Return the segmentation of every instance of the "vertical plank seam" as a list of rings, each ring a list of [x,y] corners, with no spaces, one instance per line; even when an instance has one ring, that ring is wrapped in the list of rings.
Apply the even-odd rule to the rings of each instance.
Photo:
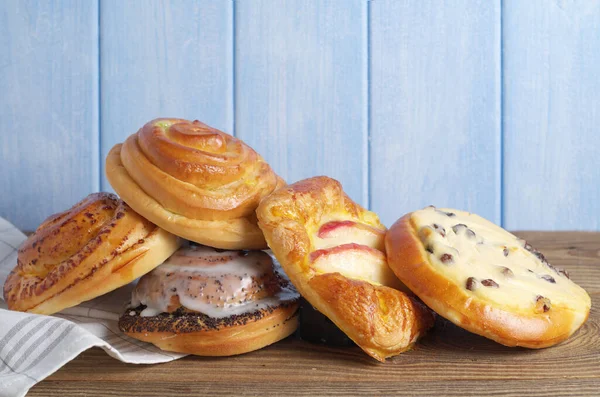
[[[366,126],[366,142],[364,142],[363,146],[366,150],[364,163],[366,161],[366,173],[363,173],[363,183],[367,192],[364,199],[366,208],[371,209],[372,192],[371,187],[372,174],[371,167],[371,89],[372,91],[371,82],[371,2],[366,0],[366,83]]]
[[[236,54],[237,50],[236,18],[237,9],[235,0],[232,0],[232,17],[231,15],[232,23],[232,88],[232,98],[231,102],[232,110],[232,123],[231,127],[233,136],[237,137],[237,133],[236,129],[237,125],[237,86],[236,82],[237,66],[237,58]]]
[[[97,19],[97,32],[98,36],[97,45],[97,68],[98,72],[97,79],[97,97],[98,105],[97,103],[98,115],[98,136],[97,140],[98,148],[97,147],[98,154],[97,163],[98,169],[96,190],[100,191],[104,191],[103,180],[103,166],[102,127],[102,85],[101,80],[102,76],[101,57],[101,0],[97,0],[97,10],[98,14]]]
[[[500,179],[499,183],[500,201],[499,205],[500,219],[500,225],[506,228],[505,200],[505,118],[504,120],[505,114],[504,71],[505,67],[504,60],[504,7],[505,3],[504,0],[500,0],[500,14],[499,18],[500,40],[499,50],[500,62],[500,87],[499,91],[500,101],[500,130],[499,145],[500,155],[499,163]]]

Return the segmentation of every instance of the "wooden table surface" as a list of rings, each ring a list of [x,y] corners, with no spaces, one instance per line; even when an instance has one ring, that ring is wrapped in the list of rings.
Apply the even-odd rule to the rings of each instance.
[[[440,318],[434,329],[410,351],[390,359],[384,364],[371,359],[358,348],[332,348],[308,343],[292,337],[265,349],[237,357],[217,358],[187,357],[170,363],[153,365],[128,365],[111,358],[100,349],[89,350],[31,389],[29,396],[114,396],[277,395],[368,395],[505,396],[553,396],[568,395],[600,396],[600,273],[600,233],[572,232],[521,232],[517,235],[526,239],[545,254],[550,263],[568,270],[573,280],[585,288],[592,297],[593,305],[589,320],[571,339],[555,347],[541,350],[532,350],[505,347],[460,329]]]

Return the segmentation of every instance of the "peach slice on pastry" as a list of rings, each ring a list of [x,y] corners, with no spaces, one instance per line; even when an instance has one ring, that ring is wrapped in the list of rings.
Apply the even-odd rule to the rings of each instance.
[[[379,250],[366,245],[351,243],[341,245],[314,251],[310,254],[311,270],[318,274],[329,273],[340,273],[350,278],[369,282],[402,290],[404,287],[388,266],[385,254]]]
[[[385,230],[378,229],[365,224],[353,221],[346,220],[344,221],[331,221],[323,224],[318,231],[314,243],[317,248],[325,248],[340,245],[346,242],[352,242],[374,247],[378,250],[385,251],[383,242],[385,234]]]

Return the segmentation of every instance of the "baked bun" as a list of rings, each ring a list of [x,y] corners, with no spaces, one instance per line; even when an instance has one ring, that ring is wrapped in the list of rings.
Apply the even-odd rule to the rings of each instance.
[[[205,246],[191,246],[178,251],[162,265],[140,279],[133,293],[130,307],[119,320],[119,328],[129,336],[155,345],[164,350],[206,356],[231,356],[257,350],[287,337],[295,331],[298,323],[297,314],[299,295],[284,276],[278,272],[271,256],[262,251],[219,251]]]
[[[143,216],[172,233],[198,243],[224,249],[266,249],[266,242],[256,223],[255,210],[260,200],[279,186],[285,185],[284,181],[275,174],[267,163],[251,148],[240,140],[200,122],[177,119],[157,119],[148,123],[124,142],[113,147],[106,158],[106,175],[111,185],[124,201]]]
[[[67,211],[48,217],[19,248],[17,266],[9,275],[4,286],[4,299],[10,309],[42,314],[51,314],[104,294],[127,284],[156,267],[178,249],[181,240],[146,220],[113,194],[105,193],[96,193],[90,195]]]
[[[550,265],[541,253],[524,241],[492,223],[474,214],[452,209],[439,209],[429,207],[406,215],[393,225],[386,236],[386,246],[390,267],[403,282],[433,310],[462,328],[496,341],[504,345],[540,348],[551,346],[565,340],[577,330],[587,319],[591,304],[590,298],[584,290],[569,279],[566,272]]]
[[[433,317],[429,310],[399,289],[404,287],[388,267],[384,249],[384,237],[386,229],[380,222],[377,215],[364,209],[348,198],[339,182],[326,177],[315,177],[298,182],[278,190],[263,200],[257,210],[259,224],[273,252],[294,285],[307,301],[330,319],[369,355],[380,361],[407,350],[433,323]]]

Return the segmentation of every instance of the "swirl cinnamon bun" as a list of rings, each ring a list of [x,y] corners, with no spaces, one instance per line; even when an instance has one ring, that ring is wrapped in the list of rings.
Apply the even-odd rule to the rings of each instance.
[[[6,280],[4,287],[4,298],[10,309],[42,314],[51,314],[104,294],[129,283],[159,265],[180,247],[180,239],[146,220],[113,194],[105,193],[96,193],[90,195],[67,211],[48,217],[19,248],[17,264]]]
[[[117,193],[134,209],[148,219],[167,230],[186,239],[214,247],[225,249],[259,249],[267,247],[257,223],[254,211],[263,197],[285,183],[256,152],[242,141],[198,121],[165,118],[151,121],[121,144],[116,145],[109,153],[106,162],[107,178]]]
[[[278,268],[272,257],[262,251],[222,251],[203,246],[182,247],[163,264],[141,278],[133,292],[130,306],[119,320],[119,328],[131,337],[154,344],[164,350],[207,356],[226,356],[240,354],[259,349],[291,335],[298,328],[297,312],[299,295]]]
[[[384,244],[386,229],[380,222],[376,214],[364,209],[350,199],[344,192],[340,183],[327,177],[315,177],[298,182],[278,190],[263,200],[257,210],[259,224],[265,235],[267,242],[293,284],[307,301],[320,312],[326,316],[370,356],[380,361],[405,351],[433,324],[433,315],[426,307],[402,290],[408,291],[388,266]]]

